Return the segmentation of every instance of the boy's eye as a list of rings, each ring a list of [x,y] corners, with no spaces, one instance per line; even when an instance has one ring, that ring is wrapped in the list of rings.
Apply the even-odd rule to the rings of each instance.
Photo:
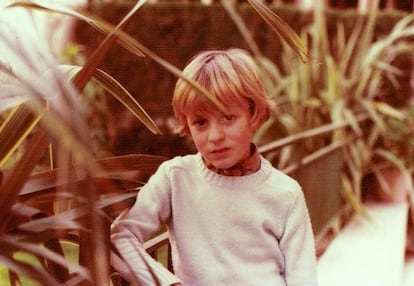
[[[224,120],[229,121],[233,120],[235,117],[234,115],[230,114],[226,115],[224,115]]]
[[[195,125],[202,126],[206,124],[206,120],[204,119],[196,119],[193,124]]]

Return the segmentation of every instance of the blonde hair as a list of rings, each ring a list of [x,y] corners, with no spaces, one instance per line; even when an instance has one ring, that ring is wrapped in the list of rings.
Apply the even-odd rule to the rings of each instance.
[[[262,83],[258,77],[257,68],[252,58],[246,51],[235,48],[225,50],[220,50],[204,51],[196,55],[185,68],[183,71],[183,75],[199,84],[209,92],[220,102],[225,106],[240,103],[243,99],[249,104],[252,120],[255,125],[259,126],[269,118],[269,106],[267,101]],[[176,84],[173,96],[172,103],[174,114],[178,122],[177,131],[180,135],[189,135],[189,130],[187,124],[187,116],[198,112],[203,114],[211,112],[212,108],[217,108],[212,101],[205,96],[201,94],[184,80],[179,78]]]

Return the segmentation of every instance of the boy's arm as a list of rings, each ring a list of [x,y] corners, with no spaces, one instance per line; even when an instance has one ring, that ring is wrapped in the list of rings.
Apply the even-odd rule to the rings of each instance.
[[[111,262],[113,266],[120,274],[126,280],[133,285],[160,285],[164,286],[169,285],[174,285],[180,281],[178,278],[171,273],[162,265],[156,261],[149,255],[146,253],[141,244],[129,239],[122,239],[113,241],[123,258],[122,260],[118,255],[111,253]]]
[[[171,285],[175,283],[180,283],[179,279],[170,272],[162,265],[153,259],[145,250],[143,243],[151,234],[160,229],[162,225],[168,222],[171,213],[170,206],[170,189],[167,177],[164,173],[161,166],[156,173],[140,191],[134,204],[131,209],[118,217],[111,226],[111,240],[118,251],[123,260],[116,253],[111,254],[112,264],[115,269],[126,279],[133,285],[157,285],[156,278],[160,285]]]
[[[300,191],[293,201],[286,219],[285,230],[280,242],[281,249],[285,258],[285,278],[288,286],[317,286],[317,271],[314,238],[311,223],[303,193],[304,192]]]

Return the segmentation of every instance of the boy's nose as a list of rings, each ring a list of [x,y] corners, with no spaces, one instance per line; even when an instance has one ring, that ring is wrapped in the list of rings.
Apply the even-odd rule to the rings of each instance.
[[[209,140],[213,142],[222,140],[224,137],[224,131],[222,127],[218,124],[213,124],[210,126],[209,135]]]

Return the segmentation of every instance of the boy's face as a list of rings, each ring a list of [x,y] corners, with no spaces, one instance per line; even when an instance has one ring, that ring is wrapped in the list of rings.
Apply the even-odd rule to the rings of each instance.
[[[212,110],[207,114],[192,114],[187,117],[187,122],[191,136],[197,149],[202,155],[206,163],[210,163],[220,169],[225,169],[231,167],[250,156],[250,145],[254,130],[258,126],[253,126],[249,110],[248,103],[244,103],[230,106],[225,106],[226,110],[225,114],[218,110]]]

